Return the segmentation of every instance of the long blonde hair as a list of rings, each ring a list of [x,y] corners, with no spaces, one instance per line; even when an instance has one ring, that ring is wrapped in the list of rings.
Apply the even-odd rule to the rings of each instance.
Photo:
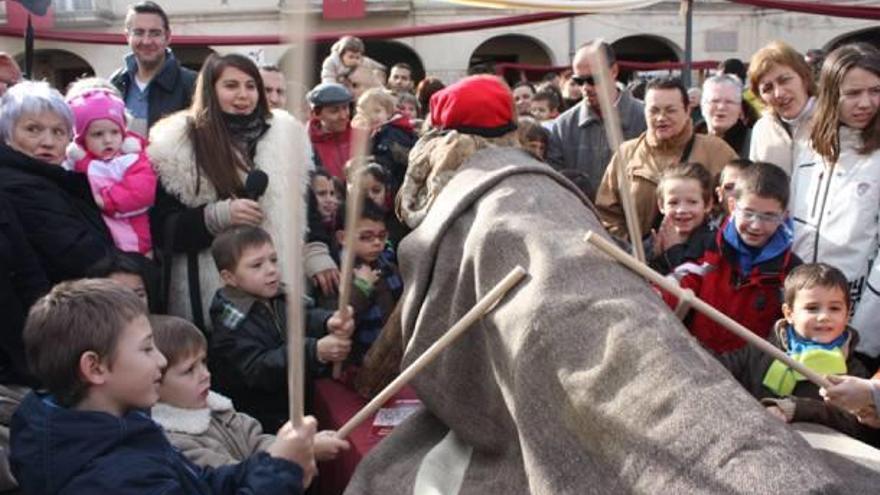
[[[854,68],[860,68],[880,77],[880,51],[869,45],[863,44],[852,44],[839,47],[829,54],[821,68],[816,112],[814,113],[811,137],[813,149],[829,162],[836,162],[840,154],[839,129],[841,124],[839,116],[840,87],[847,73]],[[859,152],[864,155],[880,148],[880,132],[877,114],[861,132],[863,145]]]

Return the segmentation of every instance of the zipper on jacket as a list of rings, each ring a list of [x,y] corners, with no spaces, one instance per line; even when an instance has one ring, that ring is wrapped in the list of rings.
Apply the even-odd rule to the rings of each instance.
[[[821,208],[819,212],[819,217],[816,226],[816,230],[814,238],[813,255],[812,263],[816,263],[818,260],[818,254],[821,226],[824,215],[827,199],[830,189],[830,185],[833,179],[836,162],[830,166],[828,173],[828,178],[824,195],[823,195]],[[822,178],[825,174],[825,170],[823,170],[820,176],[820,183],[816,193],[816,199],[813,206],[813,213],[811,216],[815,215],[816,207],[818,203],[818,197],[821,186]]]

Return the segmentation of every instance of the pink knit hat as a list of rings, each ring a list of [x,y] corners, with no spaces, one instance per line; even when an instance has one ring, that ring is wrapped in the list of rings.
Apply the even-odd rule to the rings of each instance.
[[[117,124],[122,132],[126,132],[125,117],[125,106],[122,100],[106,90],[100,89],[93,89],[78,95],[67,102],[75,117],[75,140],[81,144],[89,125],[94,121],[101,119],[107,119]]]

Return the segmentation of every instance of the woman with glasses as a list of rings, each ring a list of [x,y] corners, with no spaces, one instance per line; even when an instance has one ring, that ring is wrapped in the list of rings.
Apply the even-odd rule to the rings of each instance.
[[[805,149],[810,133],[810,120],[815,110],[815,89],[810,68],[802,55],[783,42],[775,41],[756,52],[750,61],[748,77],[751,90],[766,106],[765,114],[754,124],[748,159],[755,161],[764,161],[776,164],[791,175],[793,161],[800,151]]]
[[[877,263],[880,207],[880,132],[877,114],[880,107],[880,52],[868,45],[849,45],[838,48],[829,55],[822,67],[815,115],[811,135],[811,154],[799,161],[793,172],[794,197],[790,206],[795,222],[794,252],[806,262],[824,262],[839,268],[845,275],[850,284],[854,310],[851,325],[860,332],[861,340],[858,349],[871,357],[880,354],[880,267]]]

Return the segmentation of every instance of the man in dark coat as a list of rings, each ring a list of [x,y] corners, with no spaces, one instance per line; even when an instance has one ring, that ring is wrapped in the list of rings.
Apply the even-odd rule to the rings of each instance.
[[[197,73],[182,66],[168,47],[171,37],[171,33],[167,16],[161,7],[152,1],[144,1],[130,6],[126,19],[126,36],[132,52],[125,59],[125,66],[114,73],[110,78],[111,83],[119,89],[125,101],[127,110],[135,119],[128,127],[145,136],[154,123],[166,115],[190,106]]]

